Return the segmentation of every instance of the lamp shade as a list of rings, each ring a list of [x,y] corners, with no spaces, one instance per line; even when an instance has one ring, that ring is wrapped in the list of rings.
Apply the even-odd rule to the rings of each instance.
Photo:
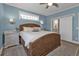
[[[12,24],[14,24],[15,23],[13,18],[10,18],[9,22]]]

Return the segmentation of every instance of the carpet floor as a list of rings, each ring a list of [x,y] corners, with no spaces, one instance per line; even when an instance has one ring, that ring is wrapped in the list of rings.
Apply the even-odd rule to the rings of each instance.
[[[22,45],[17,45],[19,46],[15,46],[8,48],[4,49],[3,55],[6,56],[27,56],[27,54],[26,54],[24,49]]]
[[[61,44],[61,46],[56,49],[48,54],[48,56],[78,56],[79,54],[79,45],[73,44],[68,42],[62,41]]]
[[[61,44],[61,46],[57,48],[53,51],[48,54],[47,56],[79,56],[79,45],[73,44],[68,42],[62,41]],[[15,46],[8,48],[4,49],[3,54],[3,56],[27,56],[27,54],[26,54],[24,49],[22,45],[17,45],[19,46]]]

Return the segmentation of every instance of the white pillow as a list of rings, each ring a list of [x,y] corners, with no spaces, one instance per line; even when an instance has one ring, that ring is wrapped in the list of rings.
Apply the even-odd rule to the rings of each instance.
[[[39,27],[34,27],[34,30],[39,30],[40,32],[41,28]]]
[[[32,32],[33,30],[33,28],[29,27],[23,27],[23,31],[28,31]]]

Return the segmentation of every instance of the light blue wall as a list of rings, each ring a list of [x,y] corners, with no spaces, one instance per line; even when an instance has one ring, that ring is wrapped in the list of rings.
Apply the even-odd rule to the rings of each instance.
[[[47,18],[47,22],[46,26],[47,24],[47,29],[50,30],[51,30],[51,19],[61,16],[70,14],[74,13],[75,15],[74,14],[72,23],[73,24],[72,27],[72,31],[73,35],[72,33],[73,37],[73,40],[78,41],[79,41],[78,34],[78,30],[76,29],[78,26],[78,17],[77,13],[79,13],[79,7],[76,7],[66,10],[63,11],[49,16]]]
[[[39,24],[41,23],[37,21],[35,21],[25,20],[19,19],[19,11],[23,11],[31,13],[38,15],[39,15],[39,19],[44,21],[46,18],[46,16],[41,15],[31,12],[27,11],[14,7],[4,4],[4,8],[5,18],[6,19],[5,22],[6,27],[5,30],[10,29],[14,29],[20,25],[20,24],[24,23],[33,22]],[[12,16],[13,17],[16,23],[13,25],[12,26],[9,22],[9,20]],[[43,26],[45,27],[44,24]]]
[[[0,32],[1,30],[0,37],[0,48],[2,45],[2,32],[9,30],[12,30],[16,28],[17,26],[18,28],[20,24],[31,22],[39,24],[41,23],[37,21],[31,21],[29,20],[30,21],[27,20],[19,19],[19,11],[23,11],[31,13],[38,15],[39,15],[39,19],[44,21],[43,27],[45,28],[46,26],[45,27],[46,20],[46,16],[41,15],[31,12],[20,9],[15,7],[4,4],[0,4]],[[10,18],[14,18],[14,19],[16,23],[14,24],[10,24],[9,21]]]

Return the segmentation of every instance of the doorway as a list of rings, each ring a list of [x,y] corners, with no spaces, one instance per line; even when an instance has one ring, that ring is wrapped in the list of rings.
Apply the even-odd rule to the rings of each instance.
[[[53,31],[59,33],[59,22],[60,24],[59,19],[55,19],[54,21],[53,19]]]
[[[71,43],[72,39],[72,16],[66,16],[56,19],[54,19],[52,23],[53,27],[52,25],[52,31],[55,32],[59,33],[61,35],[61,39],[66,41],[70,41]]]

